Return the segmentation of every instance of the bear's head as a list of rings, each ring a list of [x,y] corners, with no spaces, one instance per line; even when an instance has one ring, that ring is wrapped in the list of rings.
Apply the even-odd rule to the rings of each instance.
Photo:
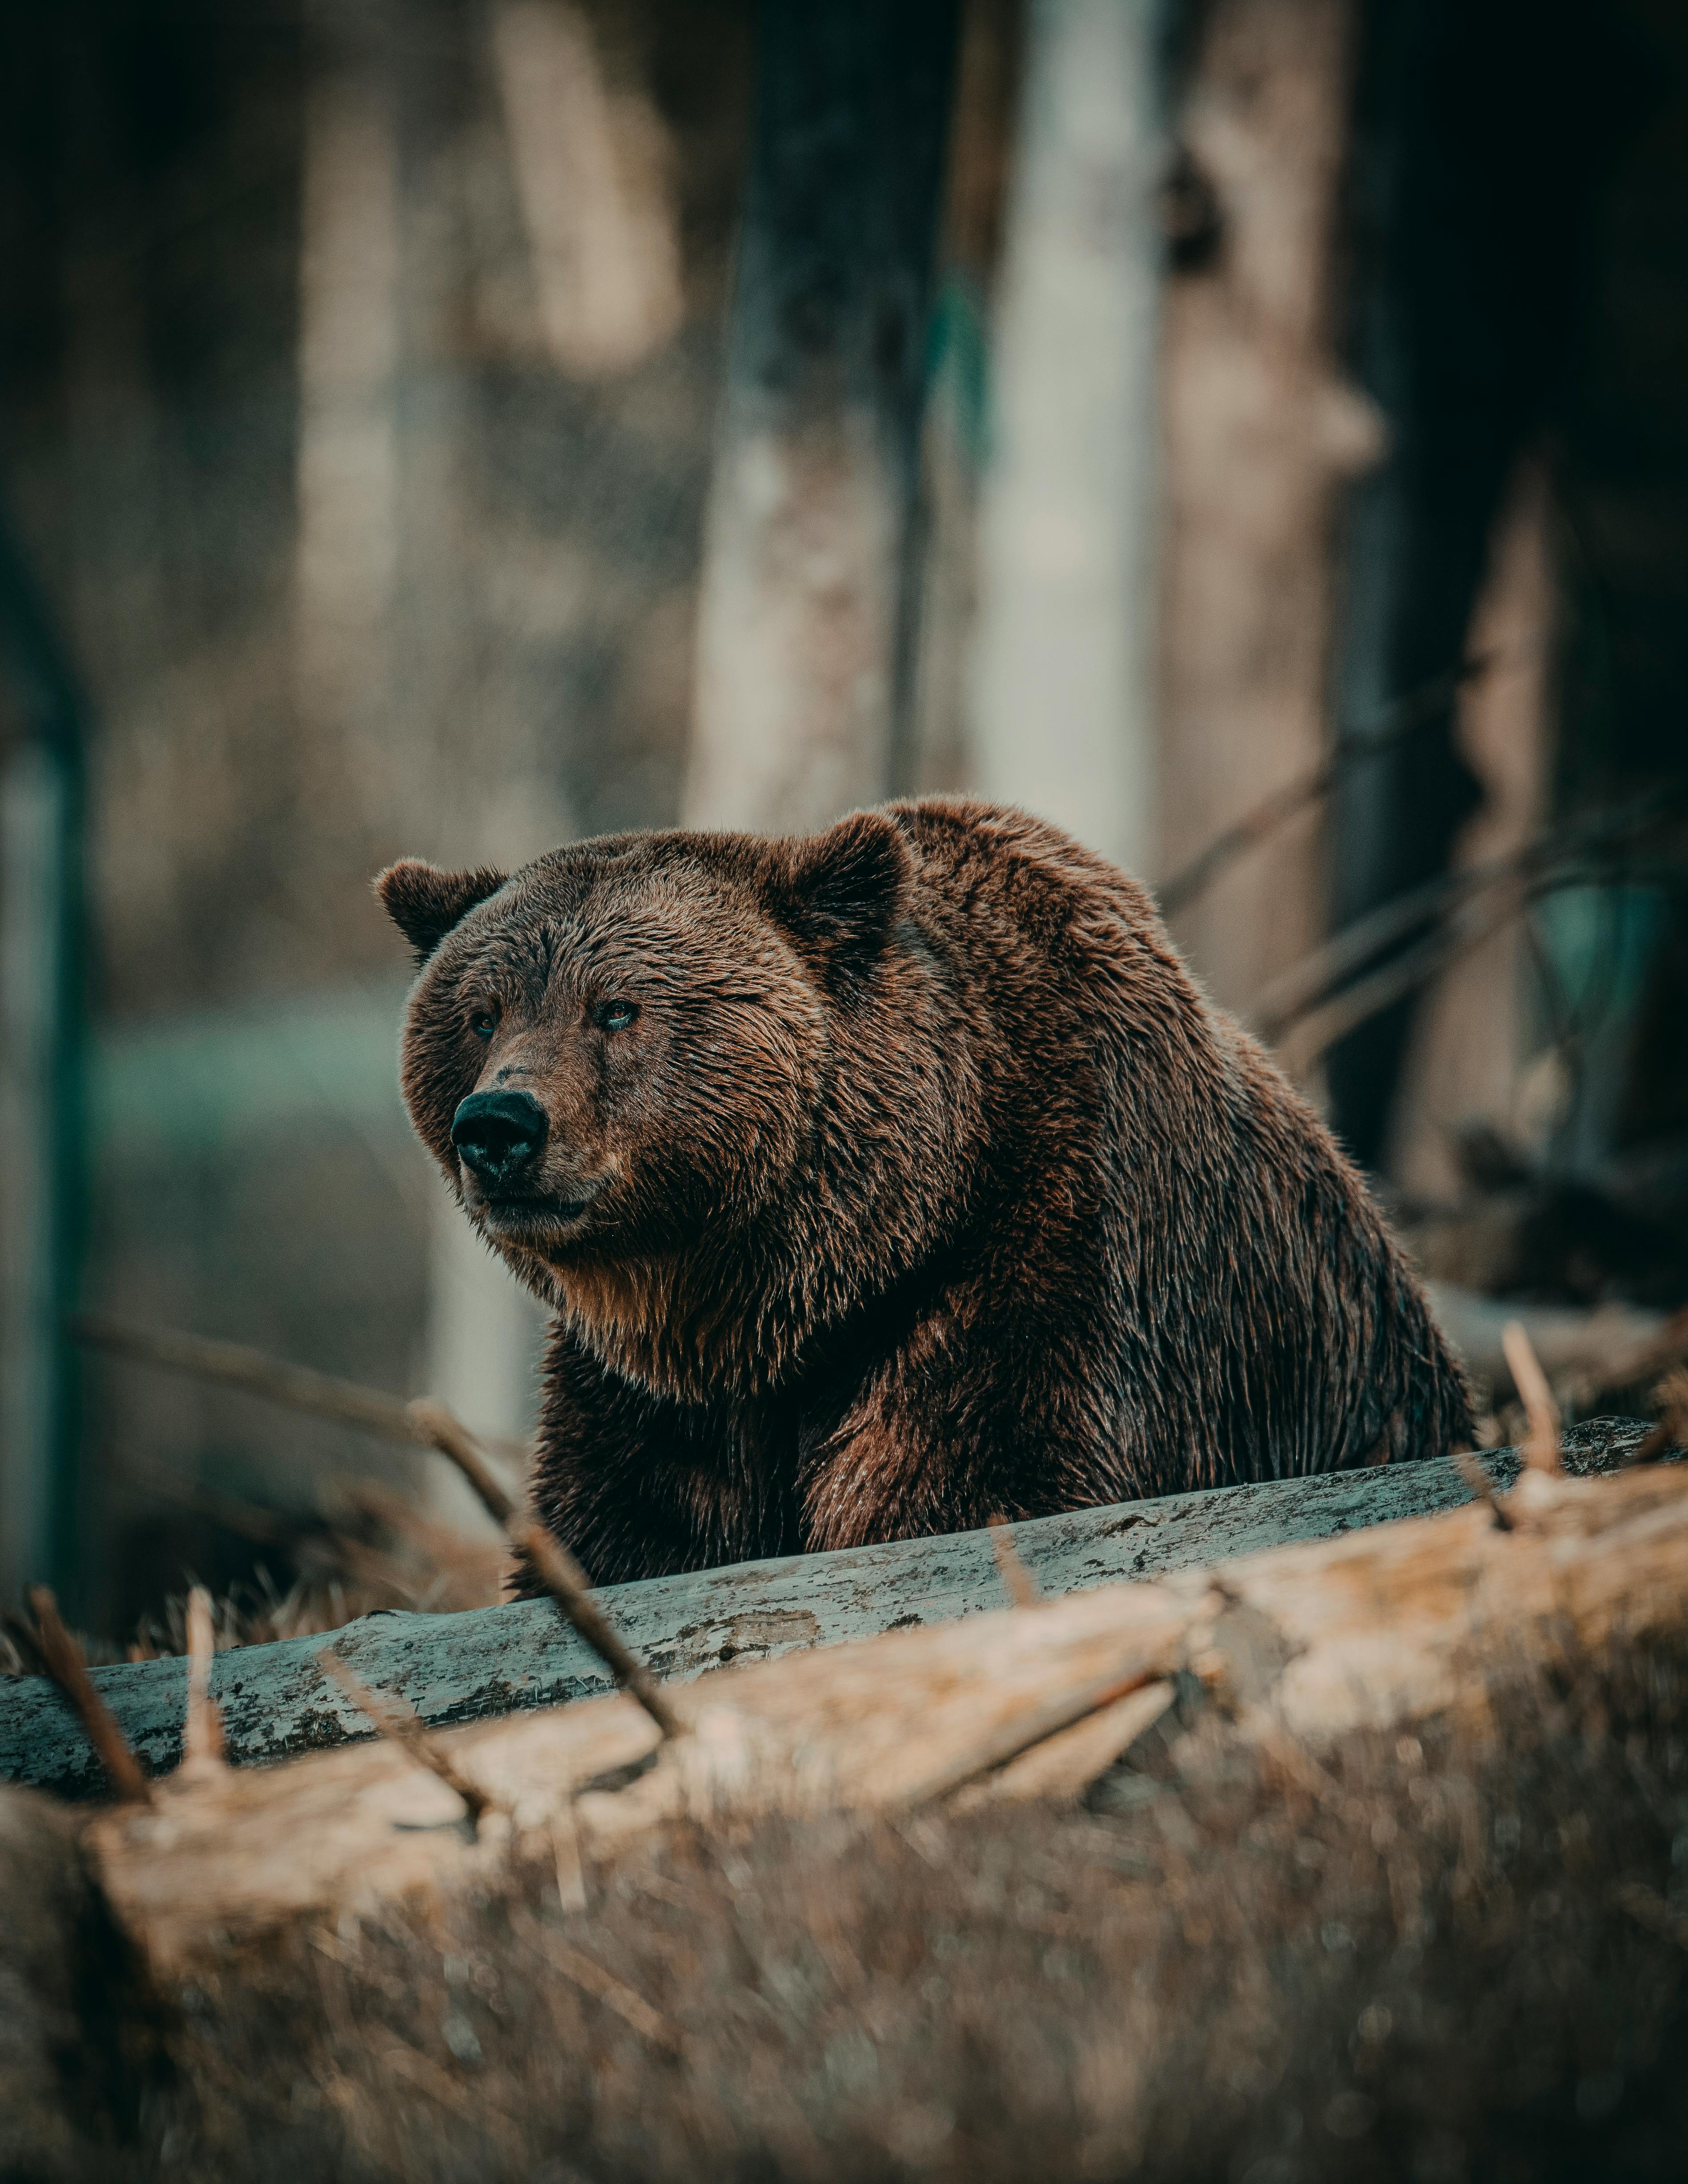
[[[606,838],[553,852],[509,878],[491,869],[450,874],[413,860],[393,865],[376,883],[382,901],[415,950],[421,970],[404,1029],[403,1089],[414,1123],[482,1233],[535,1287],[560,1302],[571,1270],[672,1259],[705,1240],[740,1236],[813,1160],[817,1111],[832,1081],[839,1025],[898,982],[894,937],[905,912],[912,867],[901,830],[891,816],[862,812],[812,838],[791,840],[674,833]]]

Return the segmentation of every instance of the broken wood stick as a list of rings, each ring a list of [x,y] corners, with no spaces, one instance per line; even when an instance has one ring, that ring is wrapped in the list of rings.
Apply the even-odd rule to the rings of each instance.
[[[1688,1446],[1688,1370],[1679,1364],[1665,1376],[1652,1393],[1660,1412],[1659,1419],[1633,1453],[1630,1462],[1639,1464],[1657,1462],[1673,1447]]]
[[[604,1660],[618,1683],[632,1693],[666,1736],[677,1733],[679,1720],[660,1694],[657,1681],[619,1638],[592,1598],[590,1585],[579,1564],[541,1528],[521,1518],[520,1504],[488,1462],[479,1441],[448,1408],[430,1398],[404,1400],[276,1360],[253,1349],[185,1334],[143,1329],[96,1315],[84,1315],[73,1323],[80,1340],[120,1355],[229,1384],[287,1406],[433,1449],[454,1464],[516,1548],[526,1553],[568,1622]]]
[[[596,1961],[544,1928],[526,1908],[516,1905],[511,1912],[511,1930],[573,1984],[612,2010],[641,2036],[671,2053],[679,2046],[677,2030],[624,1982],[605,1970]]]
[[[1524,1449],[1526,1461],[1539,1472],[1552,1476],[1560,1471],[1561,1414],[1524,1325],[1516,1319],[1509,1322],[1502,1336],[1507,1362],[1527,1414],[1529,1430]]]
[[[440,1452],[456,1466],[494,1521],[507,1528],[518,1513],[519,1505],[486,1460],[474,1437],[445,1407],[429,1398],[417,1398],[404,1406],[416,1440]]]
[[[1011,1527],[1006,1518],[994,1514],[988,1519],[992,1544],[1006,1591],[1013,1605],[1023,1607],[1034,1605],[1039,1596],[1037,1585],[1019,1552]]]
[[[116,1797],[121,1802],[146,1804],[153,1799],[153,1786],[92,1680],[84,1652],[63,1624],[53,1593],[46,1585],[30,1588],[26,1597],[35,1620],[35,1641],[50,1678],[75,1711],[106,1771]]]
[[[188,1674],[181,1774],[186,1777],[215,1770],[226,1763],[220,1713],[210,1692],[210,1674],[215,1651],[212,1604],[207,1590],[197,1584],[190,1590],[187,1617]]]

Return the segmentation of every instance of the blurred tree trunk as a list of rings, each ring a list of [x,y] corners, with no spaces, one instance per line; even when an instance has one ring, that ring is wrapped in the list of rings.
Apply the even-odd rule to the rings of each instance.
[[[1341,486],[1381,452],[1377,413],[1346,381],[1337,358],[1333,303],[1351,69],[1354,0],[1217,0],[1188,58],[1177,114],[1178,149],[1168,192],[1170,245],[1163,362],[1166,480],[1162,564],[1162,872],[1176,872],[1267,796],[1318,763],[1326,750],[1326,682],[1334,611],[1335,527]],[[1219,1001],[1246,1013],[1265,984],[1312,946],[1321,930],[1320,814],[1312,807],[1232,864],[1173,921],[1175,931]]]
[[[1155,765],[1153,593],[1156,357],[1162,242],[1155,198],[1162,154],[1156,0],[1032,0],[1026,20],[1020,120],[996,328],[990,465],[985,479],[971,710],[973,779],[982,793],[1026,805],[1126,864],[1143,870],[1152,860]]]
[[[729,340],[728,379],[707,525],[694,734],[684,801],[686,823],[802,829],[885,793],[897,705],[906,699],[908,568],[932,270],[956,46],[957,0],[766,0],[761,14],[757,109]]]
[[[83,859],[85,701],[32,578],[7,528],[0,528],[0,637],[12,705],[25,733],[0,756],[0,1139],[6,1146],[7,1177],[0,1198],[0,1602],[11,1606],[28,1582],[51,1582],[70,1614],[86,1614],[99,1557],[83,1504],[79,1363],[67,1323],[77,1302],[85,1236],[86,1176],[83,1090],[85,1034]]]
[[[1451,862],[1472,867],[1517,851],[1545,821],[1559,602],[1554,560],[1552,488],[1546,464],[1528,455],[1516,471],[1493,535],[1487,571],[1474,607],[1468,650],[1492,665],[1462,686],[1456,702],[1457,748],[1482,787],[1483,805],[1457,838]],[[1424,994],[1418,1030],[1403,1072],[1390,1150],[1390,1172],[1409,1199],[1435,1201],[1459,1198],[1467,1186],[1460,1159],[1460,1133],[1474,1122],[1486,1123],[1507,1140],[1534,1135],[1520,1096],[1527,1091],[1522,1068],[1529,1047],[1525,936],[1522,922],[1503,927],[1448,967]]]
[[[1345,552],[1345,608],[1338,692],[1343,724],[1359,727],[1455,669],[1463,655],[1503,496],[1523,448],[1563,417],[1591,292],[1590,214],[1608,160],[1627,120],[1613,64],[1618,34],[1611,20],[1573,1],[1380,0],[1367,12],[1367,47],[1357,105],[1355,215],[1356,365],[1390,425],[1389,459],[1355,495]],[[1452,702],[1415,734],[1345,772],[1331,812],[1332,922],[1340,928],[1443,869],[1482,793],[1451,733]],[[1350,1148],[1368,1167],[1385,1165],[1401,1067],[1418,1011],[1411,996],[1352,1031],[1327,1058],[1334,1120]]]

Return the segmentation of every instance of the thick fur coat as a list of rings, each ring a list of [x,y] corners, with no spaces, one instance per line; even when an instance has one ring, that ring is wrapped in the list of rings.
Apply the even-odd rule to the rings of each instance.
[[[377,885],[422,966],[404,1030],[404,1089],[413,1121],[480,1230],[554,1311],[532,1506],[601,1584],[792,1550],[839,1547],[1163,1492],[1440,1454],[1469,1432],[1468,1394],[1416,1281],[1354,1168],[1258,1045],[1201,993],[1139,885],[1054,828],[1014,810],[933,799],[856,815],[808,839],[673,833],[604,838],[547,855],[511,878],[399,863]],[[452,1130],[465,1098],[491,1092],[538,1102],[543,1144],[518,1178],[487,1179],[461,1158]]]

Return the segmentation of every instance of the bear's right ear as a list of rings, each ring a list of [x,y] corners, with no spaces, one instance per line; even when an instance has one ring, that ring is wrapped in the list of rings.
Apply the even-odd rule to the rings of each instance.
[[[778,845],[766,881],[767,900],[783,926],[833,972],[861,972],[877,954],[902,911],[913,869],[901,832],[893,819],[877,811],[863,811],[849,816],[817,836]]]
[[[455,873],[443,872],[421,860],[405,859],[384,871],[373,883],[379,900],[412,947],[419,967],[428,960],[445,936],[476,906],[504,886],[507,875],[489,868]]]

